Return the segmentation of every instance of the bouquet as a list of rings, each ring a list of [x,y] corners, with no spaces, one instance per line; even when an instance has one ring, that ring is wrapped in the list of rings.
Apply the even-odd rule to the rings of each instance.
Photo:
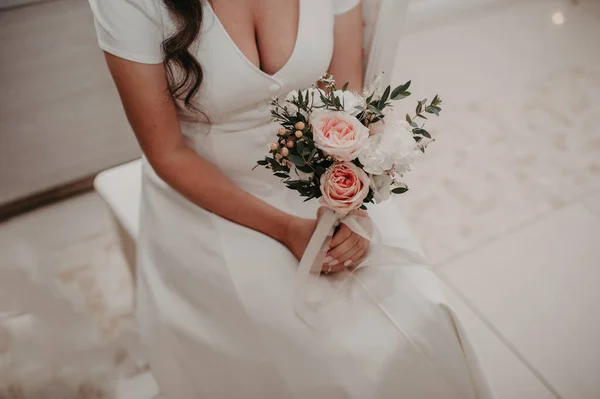
[[[305,90],[291,91],[283,101],[276,97],[271,103],[271,115],[279,125],[276,139],[269,147],[269,155],[257,163],[268,168],[290,189],[298,191],[305,200],[320,199],[321,204],[336,213],[340,219],[357,209],[366,209],[366,204],[384,202],[392,194],[403,194],[409,189],[401,180],[419,154],[424,153],[432,138],[424,125],[428,115],[440,115],[442,100],[436,95],[428,104],[427,99],[418,101],[414,115],[402,114],[397,105],[398,101],[409,96],[410,81],[393,89],[389,86],[381,88],[377,81],[361,95],[347,90],[348,84],[338,90],[332,75],[325,74],[321,79],[324,89],[315,87]]]

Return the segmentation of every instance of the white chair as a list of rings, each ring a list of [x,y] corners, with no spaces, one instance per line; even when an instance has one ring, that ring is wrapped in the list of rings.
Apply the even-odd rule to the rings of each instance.
[[[400,37],[409,0],[363,0],[363,10],[365,23],[364,36],[365,62],[365,86],[370,85],[382,71],[387,71],[381,83],[389,84],[397,55],[398,41],[389,38],[399,39]],[[116,222],[122,248],[133,276],[135,276],[135,269],[136,239],[139,227],[139,207],[141,191],[141,159],[118,166],[100,173],[94,181],[95,188],[107,204]]]

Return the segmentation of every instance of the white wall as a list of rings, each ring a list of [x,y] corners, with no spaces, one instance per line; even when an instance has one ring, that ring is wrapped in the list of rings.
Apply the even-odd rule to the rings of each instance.
[[[137,157],[139,152],[136,142],[123,113],[119,99],[106,67],[102,53],[97,44],[91,12],[87,0],[53,0],[26,7],[0,11],[0,205],[81,179],[109,167]]]
[[[407,17],[407,30],[410,31],[434,24],[441,19],[446,19],[449,17],[461,15],[463,13],[491,6],[497,3],[516,2],[520,0],[412,0],[409,5]]]

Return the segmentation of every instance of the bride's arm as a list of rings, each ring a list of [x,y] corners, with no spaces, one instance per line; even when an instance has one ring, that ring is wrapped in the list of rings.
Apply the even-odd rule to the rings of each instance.
[[[362,7],[360,3],[355,7],[346,13],[335,16],[334,39],[334,50],[332,60],[330,64],[329,72],[335,79],[339,87],[349,81],[349,89],[359,93],[363,92],[363,69],[362,56],[363,34],[363,28]]]
[[[287,246],[297,257],[301,256],[312,233],[316,221],[297,218],[284,212],[245,192],[224,175],[217,167],[187,147],[181,133],[175,105],[169,93],[164,66],[140,64],[122,59],[107,53],[106,60],[121,97],[126,114],[144,153],[157,174],[174,189],[199,206],[222,217],[265,234]]]

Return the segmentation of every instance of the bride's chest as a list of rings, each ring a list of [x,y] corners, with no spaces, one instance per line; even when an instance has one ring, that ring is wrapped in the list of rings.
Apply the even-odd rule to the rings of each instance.
[[[299,11],[297,33],[292,50],[280,57],[284,60],[275,73],[270,74],[262,70],[254,60],[237,43],[246,43],[252,48],[251,40],[239,41],[234,39],[212,9],[207,7],[205,11],[199,40],[190,50],[200,63],[203,70],[203,82],[197,101],[202,109],[208,116],[213,124],[219,124],[246,117],[255,118],[268,118],[268,103],[271,98],[285,94],[294,89],[307,88],[316,83],[320,76],[327,71],[333,52],[333,35],[334,19],[331,0],[298,0]],[[272,39],[263,35],[262,42],[281,40],[274,34]]]

